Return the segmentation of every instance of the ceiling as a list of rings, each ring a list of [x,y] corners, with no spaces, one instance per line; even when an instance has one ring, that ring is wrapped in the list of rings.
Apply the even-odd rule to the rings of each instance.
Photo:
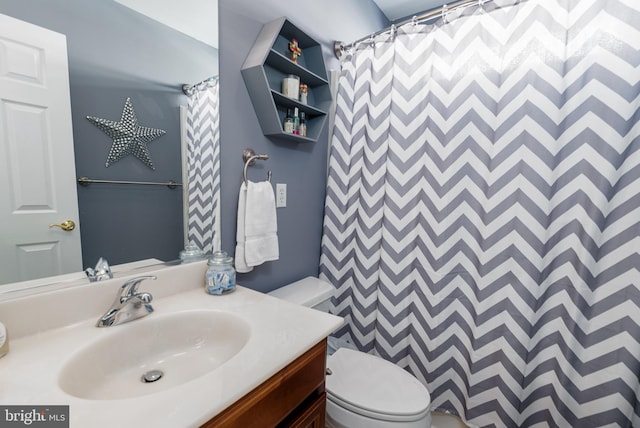
[[[393,22],[400,20],[403,18],[410,18],[423,12],[439,7],[440,7],[448,1],[440,0],[373,0],[389,20]]]
[[[174,0],[114,0],[119,3],[160,22],[214,47],[218,47],[217,15],[218,11],[218,0],[182,0],[178,2]],[[447,4],[447,0],[373,0],[391,22],[395,22]]]
[[[182,0],[178,1],[172,0],[114,0],[125,6],[149,17],[159,22],[218,49],[218,0]]]

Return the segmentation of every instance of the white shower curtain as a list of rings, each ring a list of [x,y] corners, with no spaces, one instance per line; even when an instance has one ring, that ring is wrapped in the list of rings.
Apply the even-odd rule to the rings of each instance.
[[[494,0],[447,15],[432,25],[404,26],[392,37],[383,36],[347,55],[342,65],[328,180],[320,273],[337,288],[332,310],[347,320],[339,334],[363,349],[400,364],[424,381],[431,393],[434,409],[456,413],[472,426],[539,427],[640,426],[640,274],[640,18],[640,2],[629,0]]]
[[[187,240],[189,245],[194,245],[207,254],[220,249],[220,203],[219,199],[220,187],[219,107],[218,90],[219,85],[217,79],[202,89],[196,89],[189,98],[186,123],[188,177],[187,226]]]

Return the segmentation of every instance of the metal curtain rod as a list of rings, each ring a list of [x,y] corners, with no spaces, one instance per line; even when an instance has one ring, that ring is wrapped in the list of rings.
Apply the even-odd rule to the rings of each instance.
[[[102,180],[97,180],[91,179],[85,176],[77,178],[78,183],[84,186],[88,186],[90,184],[112,184],[135,185],[145,185],[166,186],[172,189],[183,186],[181,185],[183,184],[175,182],[171,180],[167,182],[148,182],[126,181]]]
[[[207,87],[211,84],[217,81],[220,78],[217,76],[212,76],[202,81],[192,85],[187,84],[183,84],[181,88],[185,95],[190,96],[197,90],[201,90]]]
[[[340,58],[345,50],[353,48],[360,43],[386,33],[392,33],[398,28],[405,25],[421,23],[436,18],[443,17],[447,13],[460,8],[464,8],[473,5],[477,5],[481,6],[485,3],[493,0],[462,0],[449,4],[444,4],[442,7],[430,10],[422,14],[403,21],[397,24],[393,24],[389,27],[357,40],[348,44],[338,41],[334,41],[334,52],[336,57]]]

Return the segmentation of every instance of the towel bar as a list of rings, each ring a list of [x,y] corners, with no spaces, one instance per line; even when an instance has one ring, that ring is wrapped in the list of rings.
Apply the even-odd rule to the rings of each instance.
[[[246,186],[248,182],[247,175],[247,170],[248,166],[254,165],[256,159],[262,160],[266,160],[270,157],[265,154],[256,154],[254,150],[250,149],[244,149],[242,157],[244,162],[243,176],[243,180]],[[269,183],[271,180],[272,175],[271,171],[268,171],[268,176],[267,176]]]
[[[128,181],[104,180],[91,179],[85,176],[77,178],[77,181],[80,185],[87,186],[94,183],[97,184],[111,184],[134,185],[145,185],[162,186],[166,186],[172,190],[183,185],[172,180],[165,182],[150,182]]]

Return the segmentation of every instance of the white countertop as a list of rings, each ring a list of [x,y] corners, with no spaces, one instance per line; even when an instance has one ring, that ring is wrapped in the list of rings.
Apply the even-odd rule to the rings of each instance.
[[[10,341],[10,353],[0,360],[0,402],[4,405],[69,405],[71,428],[128,427],[198,427],[216,415],[294,360],[341,325],[341,318],[286,302],[239,286],[235,292],[224,296],[209,296],[200,284],[194,284],[174,294],[157,297],[151,302],[156,312],[127,324],[105,328],[94,327],[98,316],[50,329],[31,329],[29,333]],[[76,351],[116,329],[126,329],[131,323],[152,322],[156,315],[205,309],[232,313],[242,317],[251,327],[250,341],[235,356],[218,368],[199,378],[163,391],[147,395],[119,400],[85,400],[67,394],[58,386],[58,376],[63,366]],[[11,301],[0,304],[0,320],[4,312],[14,318],[8,326],[11,339],[11,324],[16,325],[16,312],[24,310],[25,302],[21,301],[11,315]],[[154,283],[145,282],[140,286],[141,291],[154,292]],[[158,282],[162,280],[162,271],[158,271]],[[60,318],[74,320],[68,316]],[[176,270],[171,278],[175,280]]]

